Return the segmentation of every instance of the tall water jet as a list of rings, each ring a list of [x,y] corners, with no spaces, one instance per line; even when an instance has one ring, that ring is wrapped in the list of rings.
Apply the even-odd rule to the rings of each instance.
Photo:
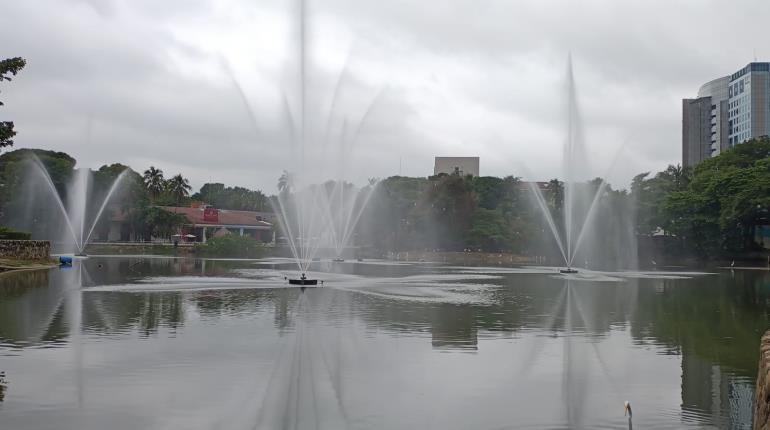
[[[62,227],[55,242],[65,245],[64,252],[73,252],[78,255],[85,255],[85,249],[90,241],[96,227],[109,203],[123,182],[130,169],[125,169],[109,184],[109,188],[100,200],[94,196],[93,188],[92,173],[90,169],[76,169],[71,180],[64,191],[64,197],[61,195],[44,164],[36,155],[32,154],[29,161],[30,165],[31,178],[42,180],[44,189],[48,192],[54,204],[53,212],[47,212],[47,216],[56,217]]]
[[[587,267],[589,258],[593,258],[596,254],[586,250],[595,246],[594,223],[608,188],[607,178],[590,181],[591,167],[587,157],[583,126],[578,101],[571,56],[568,56],[566,87],[566,137],[563,149],[563,182],[552,186],[560,185],[562,189],[562,224],[558,226],[557,221],[542,192],[536,183],[530,182],[530,187],[533,193],[536,204],[543,214],[547,225],[556,242],[566,267],[561,273],[576,273],[575,265],[578,261],[577,256],[583,255]],[[622,238],[627,246],[635,247],[633,233]],[[617,164],[618,156],[612,161],[611,166]],[[621,214],[610,214],[618,218]],[[556,194],[558,190],[550,190]]]
[[[293,157],[292,167],[286,170],[279,181],[279,193],[272,202],[284,237],[300,273],[306,273],[322,249],[331,249],[335,259],[342,259],[344,250],[351,246],[355,229],[371,196],[375,183],[358,190],[345,179],[350,153],[382,92],[372,99],[361,115],[352,119],[347,113],[341,121],[334,121],[340,106],[341,89],[347,70],[347,60],[336,82],[326,116],[316,115],[309,90],[309,56],[307,6],[305,0],[299,0],[297,26],[297,80],[293,85],[296,91],[293,98],[284,94],[285,126],[291,142]],[[335,169],[334,180],[321,183],[329,166]],[[329,143],[337,146],[329,149]]]

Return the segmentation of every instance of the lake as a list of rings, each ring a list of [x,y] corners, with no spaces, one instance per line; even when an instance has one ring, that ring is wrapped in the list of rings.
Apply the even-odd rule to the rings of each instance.
[[[763,270],[662,271],[617,273],[584,271],[567,277],[548,267],[470,267],[382,261],[314,263],[313,275],[325,281],[323,287],[294,288],[283,279],[294,267],[288,260],[223,260],[137,256],[100,256],[76,261],[72,268],[0,274],[0,428],[19,429],[567,429],[683,428],[750,429],[759,339],[769,326],[770,272]],[[633,422],[624,417],[623,401],[632,404]]]

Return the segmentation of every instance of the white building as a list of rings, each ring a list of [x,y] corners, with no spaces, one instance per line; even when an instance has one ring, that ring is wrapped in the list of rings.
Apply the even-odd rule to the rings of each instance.
[[[479,175],[479,157],[435,157],[434,170],[434,175],[445,174],[457,174],[461,176],[471,175],[478,177]]]
[[[770,62],[752,62],[731,75],[715,79],[703,85],[698,92],[697,99],[683,99],[682,122],[682,154],[684,166],[694,166],[705,159],[718,155],[722,152],[752,138],[770,135]]]
[[[730,147],[755,137],[768,136],[770,128],[770,84],[770,63],[751,63],[731,75],[728,91],[729,97],[728,101],[729,105],[728,126],[729,130],[728,141]]]

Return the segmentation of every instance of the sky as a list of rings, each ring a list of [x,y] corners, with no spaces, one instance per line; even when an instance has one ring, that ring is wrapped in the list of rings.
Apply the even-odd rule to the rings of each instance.
[[[625,187],[636,173],[663,170],[668,164],[681,162],[681,98],[694,97],[702,83],[734,72],[752,60],[770,61],[770,46],[752,46],[748,40],[766,40],[766,17],[770,15],[770,3],[765,0],[601,0],[456,0],[432,1],[306,0],[304,37],[300,36],[301,15],[297,0],[28,0],[3,3],[0,19],[0,58],[23,56],[28,65],[13,81],[0,84],[0,119],[15,121],[17,132],[14,148],[50,149],[67,152],[78,160],[78,166],[94,168],[117,161],[140,172],[152,165],[171,175],[182,173],[196,189],[210,181],[274,192],[283,170],[312,172],[307,180],[344,179],[363,184],[369,178],[431,175],[434,156],[480,156],[481,175],[515,175],[531,181],[562,177],[567,120],[567,63],[571,57],[590,175],[606,177],[617,187]]]

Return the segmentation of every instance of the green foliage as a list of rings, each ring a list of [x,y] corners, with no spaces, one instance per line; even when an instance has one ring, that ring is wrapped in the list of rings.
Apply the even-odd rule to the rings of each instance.
[[[756,246],[753,241],[754,229],[759,225],[768,224],[768,209],[770,205],[770,138],[759,138],[739,145],[715,157],[704,161],[696,167],[691,180],[685,188],[684,181],[675,184],[663,200],[659,210],[662,216],[660,222],[668,231],[684,240],[687,248],[701,257],[705,258],[750,251]]]
[[[209,240],[204,244],[196,244],[196,251],[203,255],[223,257],[242,258],[258,258],[264,255],[264,246],[250,236],[240,236],[233,234],[229,234],[219,237],[215,237]]]
[[[360,241],[364,244],[384,250],[434,249],[459,250],[470,248],[492,251],[522,251],[538,226],[529,220],[532,214],[522,194],[522,185],[518,178],[510,176],[504,178],[488,177],[463,177],[456,175],[440,175],[429,178],[390,177],[380,182],[362,220]]]
[[[631,191],[637,206],[636,233],[648,235],[654,233],[659,227],[669,231],[672,227],[663,210],[663,204],[669,194],[686,190],[692,179],[692,170],[678,165],[669,165],[666,170],[658,173],[653,178],[647,178],[650,172],[639,174],[632,179]]]
[[[0,61],[0,82],[12,80],[11,75],[14,76],[26,65],[26,61],[23,58],[17,57],[1,60]],[[12,138],[17,134],[14,130],[14,123],[11,121],[0,121],[0,148],[13,145],[13,141]],[[4,105],[0,100],[0,106]]]
[[[473,248],[481,248],[488,251],[499,251],[512,248],[513,244],[513,232],[504,215],[501,210],[493,209],[487,209],[480,207],[474,213],[472,219],[471,226],[466,235],[466,243]]]
[[[143,173],[143,178],[144,184],[150,195],[153,200],[158,199],[161,194],[165,189],[165,180],[163,176],[163,171],[154,167],[155,166],[151,166]]]
[[[0,226],[0,239],[9,240],[28,240],[32,237],[30,233],[20,232],[6,227]]]
[[[191,199],[202,201],[217,208],[233,210],[258,211],[270,211],[270,200],[259,190],[256,191],[241,187],[227,187],[221,183],[207,183],[202,186],[199,192],[193,195]]]
[[[186,217],[182,214],[170,212],[155,206],[145,207],[139,214],[140,222],[144,225],[147,236],[160,237],[167,238],[176,233],[182,225],[187,222]]]
[[[189,183],[189,181],[180,174],[177,174],[170,179],[166,181],[165,186],[165,190],[175,202],[178,207],[181,204],[182,200],[189,196],[189,192],[192,188]]]
[[[62,196],[66,196],[66,185],[72,178],[76,161],[66,153],[34,149],[20,149],[0,155],[0,222],[9,225],[16,225],[13,214],[21,213],[26,200],[37,191],[25,186],[27,176],[31,171],[30,161],[33,154],[37,156],[48,172],[56,190]],[[39,190],[42,198],[47,198],[47,191]],[[36,214],[30,214],[33,219]]]

